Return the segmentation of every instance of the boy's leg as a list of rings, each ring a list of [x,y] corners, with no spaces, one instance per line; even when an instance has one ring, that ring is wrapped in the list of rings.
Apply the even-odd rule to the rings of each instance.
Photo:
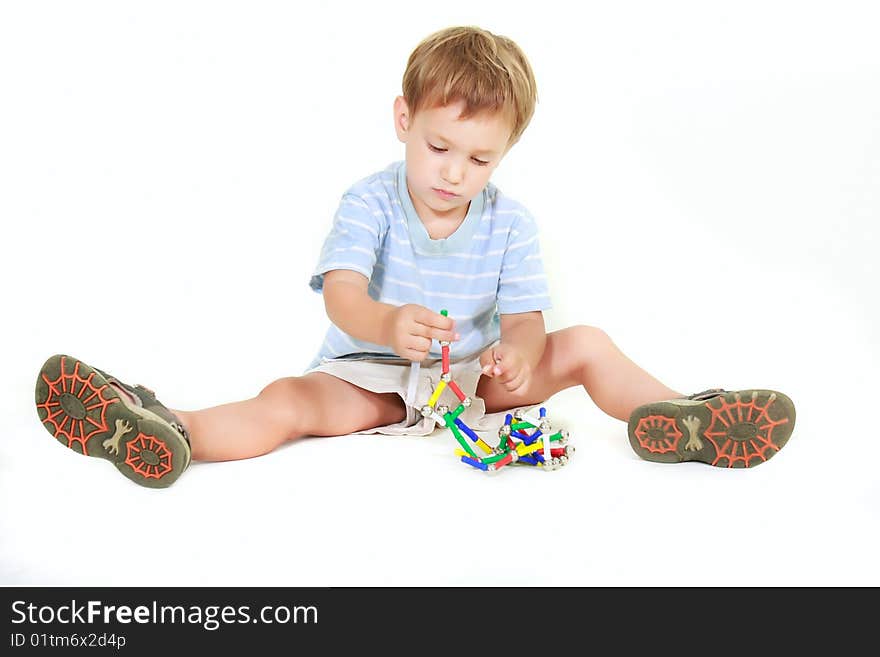
[[[647,460],[668,463],[699,461],[721,467],[750,467],[765,462],[783,448],[793,431],[796,415],[793,401],[781,392],[760,389],[741,391],[711,390],[687,397],[667,387],[627,358],[601,330],[583,325],[548,334],[544,354],[529,383],[515,394],[509,393],[495,380],[482,377],[476,393],[484,399],[489,412],[539,403],[568,387],[582,385],[601,410],[611,416],[627,422],[630,444],[640,457]]]
[[[601,329],[587,326],[574,326],[548,334],[544,353],[529,382],[514,394],[507,391],[500,382],[482,376],[476,393],[486,402],[487,413],[540,403],[560,391],[576,385],[582,386],[600,409],[616,419],[627,421],[635,408],[648,402],[685,396],[666,386],[629,359]]]
[[[181,420],[189,435],[194,460],[215,461],[242,459],[261,455],[271,451],[286,441],[303,436],[328,436],[343,435],[370,428],[398,422],[405,418],[406,410],[402,398],[394,393],[374,393],[327,374],[316,372],[300,377],[291,377],[280,379],[268,385],[255,398],[196,411],[173,411]]]
[[[405,417],[405,407],[399,395],[370,393],[329,375],[316,373],[279,380],[266,387],[253,399],[195,412],[172,411],[158,400],[152,391],[140,385],[130,385],[105,372],[69,355],[56,354],[46,360],[39,372],[35,387],[35,399],[38,416],[45,429],[60,443],[80,454],[109,460],[125,476],[139,485],[155,488],[171,486],[187,468],[193,458],[208,460],[226,460],[246,458],[266,453],[286,440],[305,435],[337,435],[398,422]]]

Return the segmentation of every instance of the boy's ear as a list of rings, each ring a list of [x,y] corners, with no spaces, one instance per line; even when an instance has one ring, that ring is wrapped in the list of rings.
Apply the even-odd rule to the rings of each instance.
[[[393,109],[394,111],[394,125],[398,138],[401,142],[406,143],[410,126],[410,122],[411,118],[408,106],[403,96],[399,96],[395,98]]]

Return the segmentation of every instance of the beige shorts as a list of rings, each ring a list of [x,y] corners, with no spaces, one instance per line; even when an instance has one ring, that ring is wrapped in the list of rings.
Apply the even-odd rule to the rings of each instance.
[[[401,435],[424,436],[432,433],[437,427],[435,420],[421,416],[420,408],[428,402],[440,380],[442,365],[440,360],[425,360],[415,370],[409,361],[398,358],[375,358],[356,356],[350,358],[326,359],[306,372],[324,372],[364,389],[378,393],[398,393],[407,407],[407,417],[399,423],[364,430],[354,433],[363,434],[377,433],[389,435]],[[497,437],[497,431],[504,422],[506,413],[512,413],[515,409],[486,414],[484,401],[475,395],[481,372],[478,355],[471,359],[450,363],[452,378],[466,396],[470,397],[471,403],[459,417],[470,429]],[[457,408],[460,402],[453,392],[446,386],[434,406],[446,405],[451,410]],[[530,410],[540,405],[521,408]]]

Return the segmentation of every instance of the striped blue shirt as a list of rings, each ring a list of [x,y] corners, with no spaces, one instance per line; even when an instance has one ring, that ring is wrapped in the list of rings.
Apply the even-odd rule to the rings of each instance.
[[[540,253],[537,225],[529,212],[490,183],[471,201],[465,218],[456,231],[446,239],[430,239],[413,206],[406,184],[405,162],[395,162],[382,171],[358,181],[344,193],[310,281],[312,290],[321,293],[325,273],[341,268],[359,272],[369,280],[368,293],[373,300],[392,305],[419,304],[437,312],[446,308],[462,338],[451,345],[454,361],[472,357],[500,338],[500,314],[545,310],[551,307],[547,282]],[[358,340],[331,324],[310,369],[325,359],[350,358],[367,353],[380,357],[395,355],[390,347]],[[440,358],[440,345],[435,340],[429,358]]]

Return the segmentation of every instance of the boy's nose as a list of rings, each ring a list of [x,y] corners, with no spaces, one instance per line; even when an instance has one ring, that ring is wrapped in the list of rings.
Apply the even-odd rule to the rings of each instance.
[[[461,182],[462,170],[460,166],[456,165],[447,165],[445,169],[440,173],[445,181],[451,184],[458,184]]]

